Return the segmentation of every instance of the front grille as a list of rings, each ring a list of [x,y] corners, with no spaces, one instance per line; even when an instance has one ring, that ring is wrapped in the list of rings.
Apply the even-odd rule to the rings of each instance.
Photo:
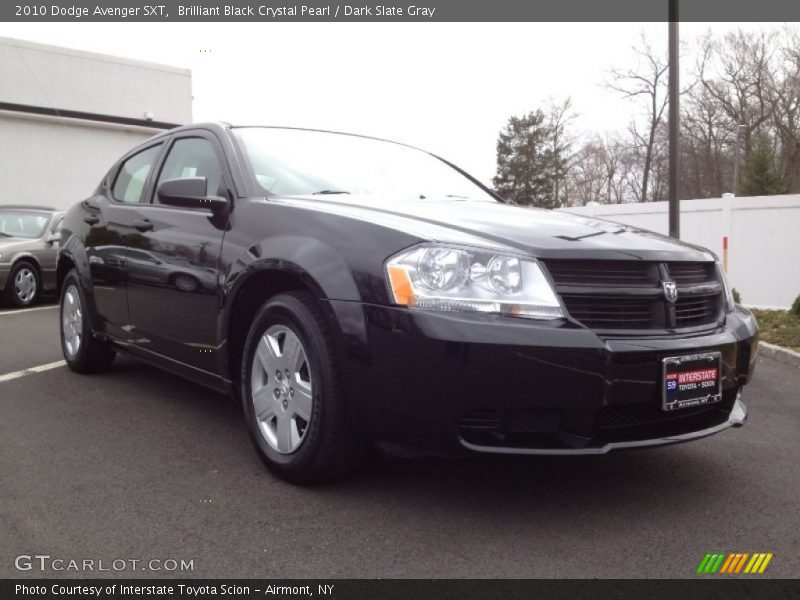
[[[534,447],[546,447],[555,443],[555,435],[558,431],[560,423],[560,412],[554,409],[544,408],[521,408],[504,410],[492,409],[471,410],[462,415],[459,422],[459,432],[464,441],[483,446]]]
[[[655,421],[623,427],[611,427],[600,429],[597,435],[598,441],[605,443],[612,442],[641,440],[677,436],[712,428],[725,422],[728,418],[728,413],[718,407],[699,407],[703,410],[693,411]]]
[[[658,405],[647,403],[649,404],[632,404],[605,406],[599,411],[596,422],[596,427],[601,430],[640,426],[655,423],[661,423],[673,420],[684,419],[712,411],[718,410],[719,406],[715,404],[686,408],[675,411],[665,412]]]
[[[723,301],[722,288],[713,262],[664,262],[583,260],[546,260],[545,264],[567,310],[574,319],[596,331],[614,333],[645,330],[669,332],[679,330],[709,328],[720,323],[723,316]],[[662,282],[675,282],[679,295],[674,303],[668,300]]]
[[[482,434],[500,435],[502,432],[502,415],[501,411],[493,409],[485,410],[474,410],[463,414],[459,424],[460,429],[464,432]]]
[[[569,312],[574,318],[590,328],[603,329],[645,329],[650,328],[654,320],[654,300],[647,298],[637,298],[579,295],[571,295],[563,294],[562,298]]]
[[[595,423],[596,434],[602,442],[626,441],[678,435],[710,428],[725,422],[728,418],[734,404],[737,390],[730,389],[723,392],[721,402],[666,412],[656,403],[610,405],[604,407],[598,412]]]
[[[702,295],[679,298],[675,304],[675,318],[677,327],[692,327],[716,321],[719,317],[721,308],[721,298],[720,294],[715,294],[711,295]]]
[[[606,286],[614,284],[625,285],[655,285],[658,280],[658,273],[656,263],[647,263],[635,261],[591,261],[553,260],[546,262],[551,275],[557,283],[567,285],[602,285]]]
[[[711,263],[686,263],[672,262],[667,264],[668,273],[671,279],[681,285],[704,283],[716,280],[715,264]]]
[[[604,406],[591,415],[585,414],[593,409],[564,409],[537,407],[469,410],[461,415],[458,424],[459,435],[463,441],[479,446],[504,448],[535,448],[539,449],[573,447],[573,439],[590,440],[589,447],[595,447],[612,442],[644,440],[675,436],[708,429],[726,422],[735,403],[738,388],[723,389],[721,402],[669,411],[662,410],[660,399],[646,402],[612,404]]]

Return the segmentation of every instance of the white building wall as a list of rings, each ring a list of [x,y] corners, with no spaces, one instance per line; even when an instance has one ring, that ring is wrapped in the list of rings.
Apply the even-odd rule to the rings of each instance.
[[[132,147],[155,134],[158,130],[137,130],[130,128],[118,128],[105,124],[94,125],[86,122],[54,119],[30,119],[0,115],[0,177],[2,181],[0,203],[20,203],[49,206],[65,209],[90,195],[114,161]]]
[[[183,124],[192,122],[191,74],[189,70],[73,50],[0,37],[0,203],[27,203],[65,208],[89,196],[113,162],[131,148],[164,129],[147,126],[147,117],[156,122]],[[83,118],[68,118],[35,114],[9,105],[86,113],[105,117],[141,120],[141,124],[118,124]]]
[[[728,276],[731,283],[741,294],[743,304],[753,307],[768,308],[788,308],[800,293],[800,195],[688,200],[681,202],[681,239],[707,248],[724,258],[723,239],[728,237]],[[668,234],[668,202],[652,202],[614,205],[601,205],[560,209],[570,213],[607,219],[664,234]]]
[[[191,92],[191,70],[63,48],[8,38],[0,36],[0,101],[12,103],[141,119],[149,113],[155,121],[183,124],[192,121]]]

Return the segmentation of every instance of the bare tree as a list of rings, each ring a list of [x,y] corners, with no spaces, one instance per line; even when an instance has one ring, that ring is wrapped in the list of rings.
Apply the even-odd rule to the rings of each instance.
[[[707,94],[735,125],[741,126],[743,130],[745,159],[749,156],[755,135],[771,116],[772,108],[768,91],[776,48],[777,32],[752,33],[739,30],[726,34],[721,40],[707,36],[703,42],[698,67],[700,81]]]
[[[768,72],[767,95],[771,122],[778,145],[779,168],[791,192],[800,191],[800,32],[788,26],[783,31],[781,48],[776,54],[776,67]]]
[[[602,155],[606,171],[606,201],[609,203],[621,203],[626,201],[626,180],[629,175],[629,171],[626,167],[626,161],[629,156],[630,151],[620,139],[607,134],[602,140],[603,150]]]
[[[742,182],[753,177],[752,173],[765,173],[780,183],[765,189],[800,192],[800,28],[787,24],[783,29],[757,33],[738,30],[717,38],[709,34],[699,40],[695,71],[688,77],[690,84],[680,91],[683,96],[680,147],[682,197],[686,198],[716,197],[735,189],[737,168]],[[623,133],[584,134],[580,143],[574,129],[571,101],[553,102],[542,112],[548,136],[541,148],[563,162],[555,161],[551,189],[556,201],[573,204],[649,201],[664,199],[668,190],[667,53],[655,52],[644,37],[634,50],[636,63],[630,68],[611,71],[605,85],[635,103],[642,110]],[[761,154],[753,156],[758,145]]]
[[[571,205],[584,205],[593,201],[601,203],[621,203],[639,199],[631,190],[638,190],[639,172],[637,151],[630,147],[627,141],[615,135],[607,134],[603,136],[596,135],[585,141],[572,157],[567,183]]]
[[[561,101],[550,100],[546,111],[553,155],[562,158],[559,162],[560,167],[555,174],[554,181],[554,195],[558,202],[565,202],[565,187],[564,183],[571,160],[571,150],[575,140],[575,136],[570,130],[570,124],[578,117],[572,107],[572,99],[568,97]]]
[[[570,166],[570,176],[568,181],[570,200],[570,204],[574,206],[583,206],[591,202],[597,202],[604,203],[608,202],[607,195],[608,172],[605,149],[600,140],[590,140],[577,151]]]
[[[690,198],[719,197],[723,192],[733,191],[731,187],[733,167],[733,157],[737,133],[737,125],[726,111],[722,110],[718,103],[708,92],[704,86],[697,86],[687,97],[682,113],[680,158],[682,179],[681,188],[685,196]]]
[[[635,146],[640,149],[643,155],[641,178],[638,194],[638,201],[647,201],[650,188],[650,180],[658,126],[662,122],[668,102],[667,87],[667,75],[668,63],[664,54],[655,52],[643,34],[640,47],[633,49],[637,58],[637,65],[630,70],[611,70],[611,81],[607,83],[608,87],[620,93],[626,98],[639,102],[643,109],[644,124],[641,130],[636,122],[632,122],[629,131]]]

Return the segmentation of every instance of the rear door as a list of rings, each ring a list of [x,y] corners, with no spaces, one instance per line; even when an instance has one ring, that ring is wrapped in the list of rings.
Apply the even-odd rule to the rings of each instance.
[[[112,173],[105,192],[83,202],[84,220],[89,226],[84,240],[92,282],[94,304],[104,332],[125,340],[129,335],[129,316],[126,283],[126,253],[127,237],[137,216],[135,207],[142,202],[149,201],[148,189],[152,179],[154,169],[163,150],[164,142],[162,140],[139,150],[123,159]]]
[[[215,371],[218,337],[217,319],[219,307],[219,261],[225,224],[207,208],[189,209],[159,204],[156,189],[164,180],[191,177],[205,177],[207,181],[207,195],[219,195],[231,198],[232,184],[219,142],[214,135],[203,130],[189,131],[175,135],[157,169],[149,203],[139,204],[134,208],[136,215],[131,232],[127,239],[129,252],[127,266],[129,312],[135,343],[154,352],[207,371]]]

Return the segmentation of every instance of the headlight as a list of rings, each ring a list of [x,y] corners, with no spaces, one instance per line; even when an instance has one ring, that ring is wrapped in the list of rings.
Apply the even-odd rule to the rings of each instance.
[[[726,310],[729,311],[733,310],[735,306],[735,302],[733,297],[732,290],[728,281],[727,276],[721,263],[717,261],[716,265],[719,279],[723,284],[726,302]]]
[[[538,319],[554,319],[564,317],[558,298],[537,262],[533,259],[513,256],[487,250],[469,249],[438,244],[421,246],[403,252],[386,261],[386,274],[392,299],[396,304],[424,310],[469,311]]]

